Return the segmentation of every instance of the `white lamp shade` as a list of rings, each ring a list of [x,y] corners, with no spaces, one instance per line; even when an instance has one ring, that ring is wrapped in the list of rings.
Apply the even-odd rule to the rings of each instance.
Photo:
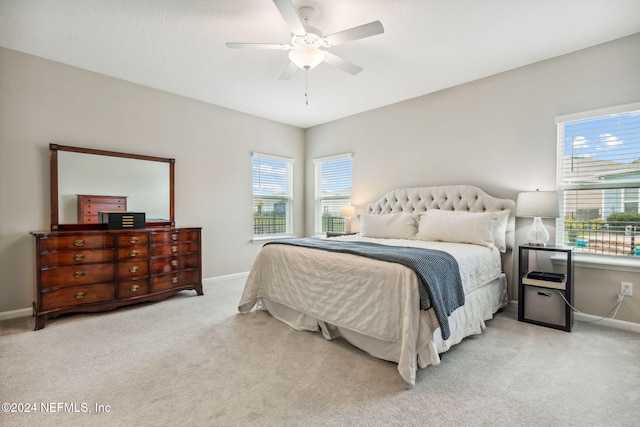
[[[522,192],[518,194],[516,206],[516,216],[521,217],[557,218],[559,215],[557,195],[556,191],[534,191],[530,192]]]
[[[341,216],[350,217],[351,217],[355,216],[355,207],[353,206],[345,206],[341,207]]]
[[[290,60],[301,69],[312,69],[318,65],[324,60],[325,52],[317,48],[313,47],[299,47],[291,50],[288,55]]]

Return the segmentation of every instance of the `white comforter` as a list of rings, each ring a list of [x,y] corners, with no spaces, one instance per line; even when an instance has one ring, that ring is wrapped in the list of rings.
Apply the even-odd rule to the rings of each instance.
[[[359,256],[286,245],[267,245],[261,251],[255,261],[245,287],[238,309],[244,313],[249,312],[262,297],[332,325],[347,329],[375,339],[400,344],[399,370],[405,381],[414,384],[416,368],[416,348],[420,345],[419,340],[421,323],[419,305],[418,278],[412,270],[399,264],[379,261]],[[368,241],[400,246],[413,246],[444,250],[452,254],[458,260],[465,294],[500,276],[501,270],[499,250],[467,244],[405,240],[363,238],[358,236],[346,236],[339,239]]]

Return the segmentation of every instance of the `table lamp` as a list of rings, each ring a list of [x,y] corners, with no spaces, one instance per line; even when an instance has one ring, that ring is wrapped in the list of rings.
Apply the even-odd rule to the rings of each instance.
[[[557,195],[556,191],[541,191],[538,190],[529,192],[522,192],[518,194],[515,215],[518,217],[533,217],[533,222],[527,234],[529,245],[534,246],[545,246],[549,239],[549,234],[542,223],[541,218],[556,218],[559,216]]]
[[[353,206],[342,206],[341,209],[341,216],[345,217],[345,233],[351,233],[351,218],[356,215],[355,214],[355,207]]]

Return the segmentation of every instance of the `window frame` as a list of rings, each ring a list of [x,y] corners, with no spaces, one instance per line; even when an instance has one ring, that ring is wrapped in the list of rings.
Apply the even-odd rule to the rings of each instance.
[[[343,153],[343,154],[321,157],[313,159],[314,169],[314,231],[315,235],[325,235],[327,231],[331,231],[344,232],[344,221],[341,230],[334,229],[332,230],[323,230],[324,226],[323,222],[324,204],[323,202],[330,201],[338,202],[341,201],[340,206],[351,206],[352,202],[353,163],[353,157],[352,153]],[[350,159],[350,173],[349,194],[347,198],[343,195],[326,196],[322,196],[322,185],[323,181],[322,176],[322,165],[328,162],[345,160]],[[338,210],[337,215],[331,215],[331,217],[341,217]]]
[[[598,151],[592,148],[584,158],[590,158],[603,163],[591,165],[599,172],[586,175],[591,177],[590,181],[582,181],[585,175],[574,175],[573,183],[566,166],[568,157],[572,163],[583,156],[572,153],[569,157],[564,153],[567,135],[565,135],[566,125],[572,122],[595,121],[599,118],[614,117],[619,115],[640,114],[640,102],[560,116],[556,117],[557,133],[557,186],[560,215],[556,222],[556,244],[574,246],[578,256],[596,262],[606,263],[613,259],[624,259],[633,264],[640,264],[640,259],[635,257],[640,246],[640,226],[634,231],[631,240],[621,236],[624,232],[616,233],[613,229],[619,225],[606,221],[608,209],[613,205],[607,202],[612,194],[616,195],[615,201],[618,205],[612,212],[625,212],[625,202],[632,202],[638,204],[640,184],[640,171],[636,168],[629,168],[638,171],[631,180],[612,180],[606,183],[606,176],[615,170],[619,176],[625,163],[621,161],[625,148],[613,149],[615,161],[622,166],[617,170],[604,166],[604,158],[590,155]],[[578,205],[583,202],[582,210],[588,214],[588,210],[599,210],[596,220],[601,220],[606,226],[599,231],[586,219],[579,221]],[[633,120],[633,136],[629,138],[635,146],[631,154],[640,156],[640,149],[636,135],[640,124]],[[572,242],[572,230],[582,236],[592,236],[595,241],[591,249],[585,240],[574,236],[576,240]],[[619,241],[623,240],[623,249],[605,249],[607,244],[612,247],[613,237]],[[614,135],[605,131],[597,133],[599,138]],[[570,225],[565,226],[567,220],[576,222],[575,229]],[[600,174],[601,181],[597,182],[592,179]],[[603,249],[594,249],[599,244]],[[569,204],[573,204],[573,209],[569,208]],[[637,208],[633,213],[640,213]],[[626,245],[631,245],[628,252]],[[566,213],[571,213],[571,219]],[[626,196],[632,194],[631,199]]]
[[[256,152],[252,152],[252,213],[253,241],[287,237],[293,237],[294,221],[294,200],[293,196],[294,192],[294,179],[293,181],[295,160],[292,158]],[[263,159],[268,162],[283,162],[280,166],[286,168],[287,175],[286,180],[287,187],[285,196],[256,194],[256,159]],[[256,233],[256,215],[258,212],[256,198],[260,198],[264,200],[286,200],[285,213],[285,228],[283,232],[263,233]],[[276,227],[275,224],[270,227]]]

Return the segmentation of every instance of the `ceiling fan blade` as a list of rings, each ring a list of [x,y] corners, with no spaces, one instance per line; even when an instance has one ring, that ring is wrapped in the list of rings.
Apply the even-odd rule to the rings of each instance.
[[[291,61],[285,70],[278,79],[283,80],[287,80],[291,79],[299,67],[292,62]]]
[[[384,28],[380,21],[376,21],[345,30],[326,36],[325,38],[331,46],[334,46],[348,42],[368,37],[384,33]]]
[[[291,30],[292,34],[303,35],[306,33],[297,11],[291,0],[273,0],[274,4],[278,9],[280,13]]]
[[[280,50],[288,50],[291,48],[289,45],[264,43],[237,43],[227,42],[225,47],[234,49],[241,48],[263,49]]]
[[[357,74],[363,70],[362,68],[344,59],[329,52],[326,52],[323,61],[329,64],[341,69],[353,75]]]

